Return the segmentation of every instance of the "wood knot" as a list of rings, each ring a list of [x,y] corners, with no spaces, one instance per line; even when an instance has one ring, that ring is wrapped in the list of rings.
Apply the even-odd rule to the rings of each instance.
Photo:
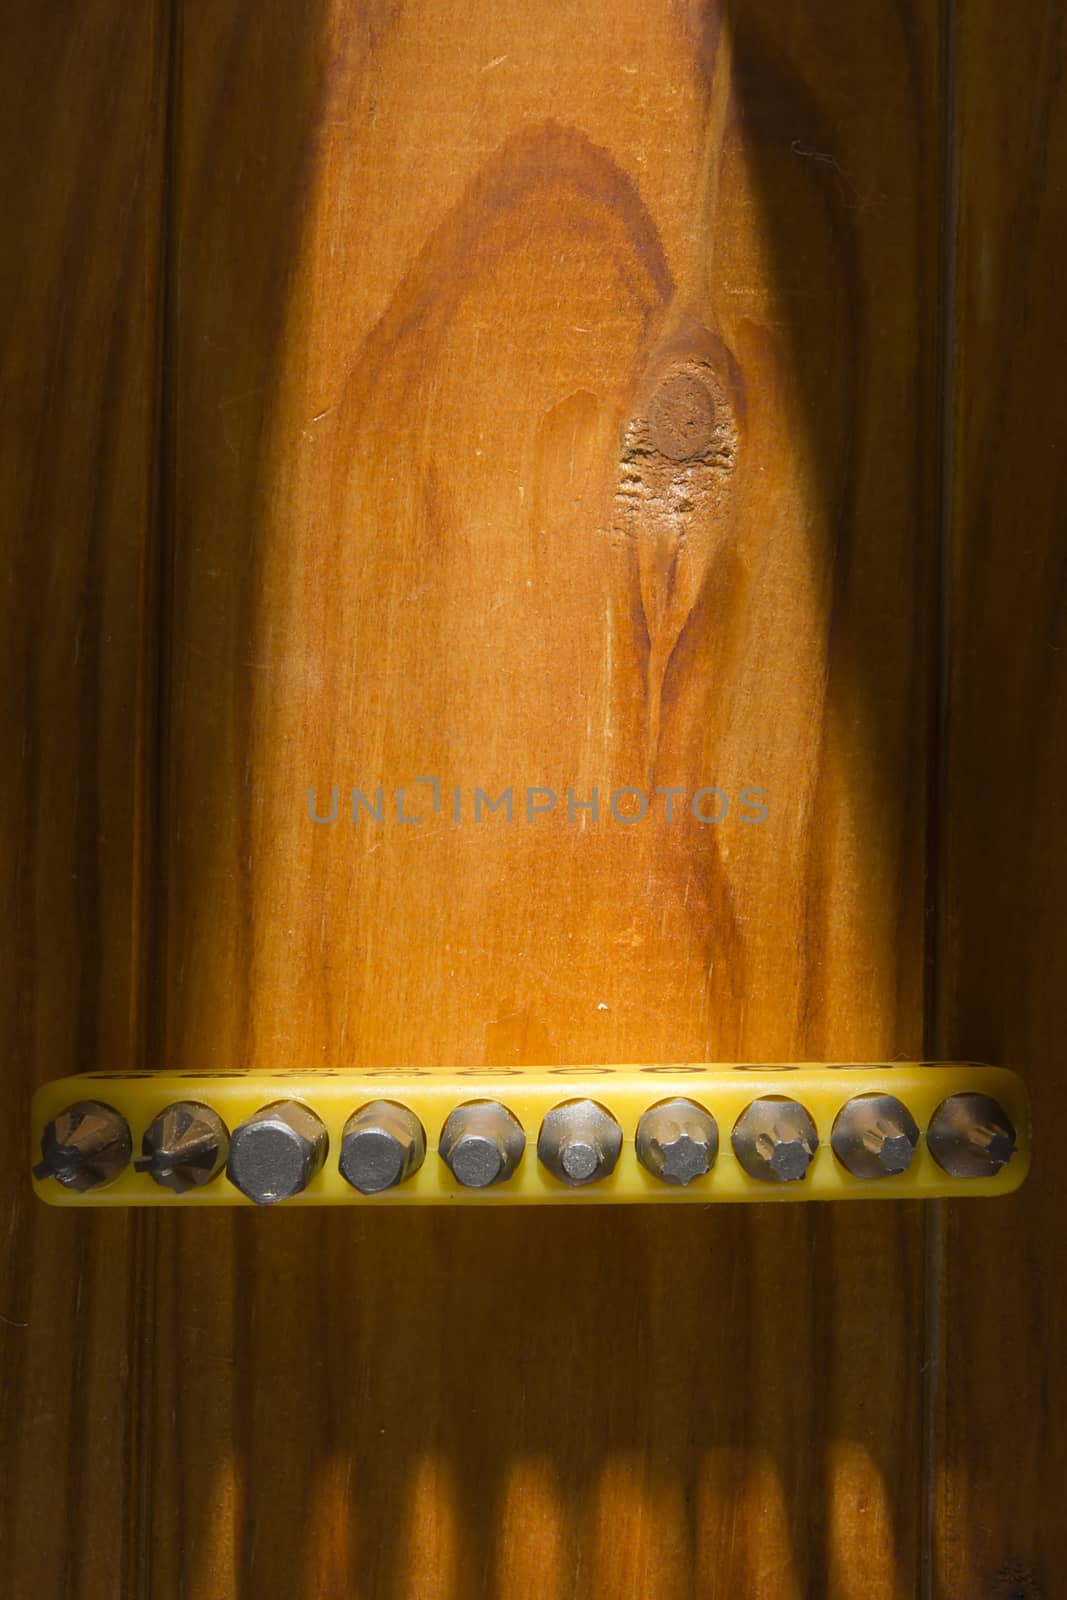
[[[706,514],[719,508],[733,469],[737,447],[737,429],[732,407],[723,383],[708,360],[693,358],[677,363],[640,397],[623,436],[613,531],[624,539],[669,527],[682,537],[698,537],[697,525]]]
[[[708,387],[697,377],[683,373],[669,378],[656,392],[649,404],[647,418],[650,442],[656,450],[673,461],[680,462],[704,455],[710,448],[715,436],[715,405]]]
[[[700,600],[717,555],[731,535],[731,483],[738,449],[738,429],[729,388],[732,365],[726,352],[705,332],[692,351],[657,357],[636,392],[634,410],[624,431],[611,528],[613,543],[630,546],[636,558],[634,572],[647,634],[646,693],[646,769],[652,773],[659,743],[662,693],[668,665],[689,619]]]

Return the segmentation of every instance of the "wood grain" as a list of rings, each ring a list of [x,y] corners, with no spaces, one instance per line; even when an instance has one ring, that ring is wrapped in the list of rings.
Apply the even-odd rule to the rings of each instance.
[[[219,7],[185,14],[176,175],[174,578],[167,721],[165,922],[158,1055],[172,1065],[543,1062],[901,1054],[921,1048],[923,829],[937,440],[938,26],[935,8],[811,11],[747,4],[724,14],[625,2],[593,17],[579,5],[428,8]],[[882,1215],[631,1217],[168,1217],[159,1224],[151,1361],[160,1429],[151,1449],[152,1592],[410,1595],[914,1594],[920,1561],[922,1223],[911,1209]],[[563,812],[514,826],[310,824],[306,789],[410,787],[424,774],[464,789],[679,784],[763,785],[772,801],[767,826],[569,824]],[[665,387],[700,382],[713,397],[708,447],[683,465],[657,444],[684,427]]]
[[[1067,710],[1063,431],[1065,412],[1060,266],[1067,243],[1067,95],[1062,87],[1067,45],[1062,13],[1039,7],[1020,28],[985,0],[963,0],[959,41],[958,173],[959,177],[952,638],[947,760],[944,1004],[946,1048],[1014,1065],[1026,1074],[1033,1101],[1037,1158],[1027,1189],[1001,1208],[949,1205],[946,1221],[936,1558],[938,1595],[1051,1597],[1064,1592],[1063,1491],[1067,1478],[1066,1393],[1061,1355],[1067,1322],[1067,1258],[1060,1221],[1067,1196],[1056,1140],[1065,1004],[1067,858],[1060,800],[1067,775],[1063,730]]]
[[[105,547],[130,559],[129,534],[149,535],[163,581],[158,634],[144,615],[144,544],[136,540],[137,603],[116,614],[128,703],[107,708],[123,758],[116,796],[151,787],[118,830],[126,854],[102,876],[125,943],[22,937],[55,978],[50,995],[23,1007],[77,1039],[77,1054],[42,1040],[24,1077],[141,1052],[170,1067],[906,1057],[922,1053],[927,748],[936,675],[941,7],[242,0],[177,7],[170,76],[173,148],[154,189],[149,162],[159,153],[161,30],[146,23],[126,116],[65,115],[74,86],[51,81],[48,112],[63,169],[138,175],[143,346],[104,411],[110,450],[134,408],[122,514]],[[914,1596],[923,1575],[924,1224],[917,1208],[745,1208],[734,1213],[166,1216],[107,1236],[20,1217],[13,1284],[34,1282],[34,1316],[52,1331],[3,1367],[19,1475],[6,1503],[17,1593],[231,1597]],[[307,790],[660,786],[766,790],[769,820],[569,822],[564,808],[530,822],[314,825]],[[30,349],[70,292],[70,252],[113,273],[117,257],[92,232],[65,251],[35,222],[53,271]],[[91,987],[114,984],[128,1022],[98,1038],[72,1006],[69,976],[92,952]],[[79,94],[107,85],[104,0],[83,11]],[[163,386],[148,416],[158,330],[152,243],[165,243]],[[22,459],[42,460],[53,389],[42,379]],[[70,424],[90,465],[104,446],[86,443],[84,381],[72,374]],[[31,674],[42,673],[41,601],[21,641]],[[78,521],[54,520],[59,550],[84,561]],[[68,701],[56,748],[84,773]],[[131,690],[150,658],[157,719]],[[67,191],[53,192],[54,228],[75,228]],[[37,915],[36,879],[22,879],[21,915]],[[57,1453],[67,1475],[59,1522],[52,1482]]]
[[[139,1478],[135,1426],[144,1308],[140,1290],[143,1226],[133,1218],[79,1216],[66,1225],[35,1204],[23,1181],[29,1091],[59,1070],[132,1066],[143,1057],[152,708],[155,695],[155,518],[159,382],[159,292],[168,32],[160,8],[89,0],[71,7],[5,7],[0,50],[0,182],[5,220],[0,252],[0,500],[4,530],[0,625],[0,725],[4,734],[0,862],[9,936],[0,968],[0,1029],[5,1095],[0,1141],[4,1220],[0,1289],[0,1568],[3,1593],[68,1599],[136,1592]]]

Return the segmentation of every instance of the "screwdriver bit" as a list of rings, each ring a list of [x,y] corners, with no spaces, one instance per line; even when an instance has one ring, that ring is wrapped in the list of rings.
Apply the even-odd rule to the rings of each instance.
[[[909,1167],[918,1142],[919,1130],[910,1113],[900,1100],[888,1094],[870,1093],[852,1098],[836,1116],[831,1135],[831,1146],[837,1158],[854,1177],[872,1179],[903,1173]]]
[[[493,1101],[472,1101],[457,1107],[446,1120],[439,1142],[439,1153],[460,1185],[470,1188],[481,1188],[505,1181],[511,1176],[524,1152],[525,1135],[520,1124],[501,1103]]]
[[[339,1166],[341,1174],[351,1186],[366,1195],[382,1192],[403,1182],[421,1167],[426,1153],[425,1134],[420,1120],[407,1108],[389,1101],[374,1101],[357,1110],[345,1123]]]
[[[686,1098],[676,1098],[652,1107],[641,1116],[636,1132],[635,1147],[639,1162],[653,1175],[672,1185],[687,1186],[692,1180],[706,1175],[715,1163],[718,1151],[718,1131],[715,1119],[702,1107]]]
[[[1016,1147],[1016,1131],[997,1101],[981,1094],[964,1093],[949,1097],[936,1109],[927,1132],[927,1145],[938,1164],[951,1176],[965,1178],[993,1177],[1011,1159]]]
[[[622,1146],[622,1130],[613,1116],[593,1100],[578,1100],[559,1105],[547,1113],[542,1124],[538,1140],[538,1159],[561,1181],[573,1188],[605,1178],[614,1171]]]
[[[225,1166],[229,1148],[229,1134],[221,1118],[213,1109],[198,1102],[184,1101],[167,1106],[153,1121],[143,1136],[142,1155],[133,1162],[136,1171],[149,1173],[158,1184],[180,1194],[211,1182]]]
[[[739,1163],[752,1178],[767,1182],[796,1182],[805,1177],[819,1143],[816,1128],[808,1112],[798,1102],[784,1098],[768,1097],[755,1100],[742,1112],[732,1132],[732,1146]]]
[[[103,1186],[114,1179],[129,1163],[132,1152],[132,1141],[127,1121],[111,1106],[96,1101],[80,1101],[66,1108],[46,1126],[41,1139],[42,1160],[34,1167],[34,1175],[39,1181],[51,1177],[67,1188],[84,1192]]]
[[[251,1200],[260,1205],[269,1205],[291,1198],[304,1190],[324,1164],[328,1146],[327,1130],[319,1117],[305,1105],[293,1100],[274,1102],[258,1110],[235,1130],[231,1141],[227,1171],[230,1181]]]

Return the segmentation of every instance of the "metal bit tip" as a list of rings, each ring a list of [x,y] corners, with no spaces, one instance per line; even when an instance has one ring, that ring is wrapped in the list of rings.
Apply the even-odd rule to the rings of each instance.
[[[213,1181],[225,1166],[230,1143],[228,1131],[221,1118],[212,1108],[197,1102],[186,1101],[172,1104],[157,1116],[146,1131],[142,1143],[142,1155],[134,1161],[135,1170],[149,1174],[158,1184],[180,1194]]]
[[[425,1133],[419,1119],[405,1107],[386,1101],[375,1101],[361,1108],[348,1119],[343,1132],[339,1167],[342,1175],[351,1186],[365,1195],[383,1192],[401,1183],[421,1167],[426,1151]]]
[[[227,1175],[237,1188],[257,1204],[268,1205],[289,1199],[304,1190],[321,1168],[327,1154],[328,1136],[324,1124],[309,1108],[295,1101],[281,1101],[262,1108],[235,1130],[230,1146]]]
[[[541,1127],[537,1145],[539,1161],[567,1186],[576,1187],[606,1178],[614,1171],[622,1146],[622,1130],[613,1116],[604,1108],[592,1100],[578,1100],[557,1106],[547,1113]]]
[[[919,1130],[907,1107],[892,1095],[871,1093],[852,1098],[839,1112],[831,1132],[831,1146],[837,1159],[855,1177],[866,1180],[902,1174],[909,1166],[918,1143]]]
[[[783,1098],[766,1097],[754,1101],[742,1112],[732,1132],[731,1143],[737,1159],[749,1176],[764,1182],[797,1182],[805,1177],[819,1143],[817,1131],[809,1113],[798,1102]]]
[[[459,1106],[451,1113],[442,1130],[438,1147],[440,1155],[460,1185],[469,1188],[483,1188],[508,1180],[525,1151],[525,1135],[521,1126],[507,1108],[495,1101],[476,1101]]]
[[[83,1193],[110,1183],[128,1164],[132,1154],[132,1140],[126,1120],[112,1107],[96,1101],[82,1101],[65,1108],[44,1130],[41,1141],[42,1160],[34,1167],[34,1176],[40,1181],[51,1177],[65,1187]]]
[[[642,1115],[638,1124],[635,1142],[636,1156],[646,1170],[667,1183],[683,1187],[711,1171],[718,1154],[718,1130],[715,1120],[704,1108],[685,1098],[676,1098],[652,1107]]]
[[[998,1102],[981,1094],[965,1093],[949,1097],[936,1109],[927,1132],[927,1144],[935,1160],[950,1176],[965,1178],[993,1177],[1010,1160],[1016,1149],[1016,1131]]]

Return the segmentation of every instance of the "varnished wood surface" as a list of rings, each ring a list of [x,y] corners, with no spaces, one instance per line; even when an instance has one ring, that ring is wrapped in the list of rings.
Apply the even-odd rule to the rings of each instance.
[[[146,1234],[129,1219],[83,1217],[59,1228],[23,1184],[29,1090],[63,1063],[77,1072],[105,1060],[122,1069],[143,1058],[147,943],[144,910],[154,789],[150,744],[157,676],[156,647],[160,234],[165,175],[162,113],[166,102],[168,32],[156,8],[91,0],[62,8],[13,3],[0,24],[0,180],[4,217],[0,248],[0,519],[0,683],[3,768],[0,778],[0,870],[6,923],[0,974],[4,1109],[0,1122],[3,1260],[0,1285],[0,1591],[7,1597],[135,1594],[141,1534],[135,1442],[144,1319],[137,1272]]]
[[[1067,1192],[1058,1134],[1067,1006],[1067,847],[1061,798],[1067,777],[1067,576],[1064,347],[1060,264],[1067,245],[1067,24],[1056,8],[1038,8],[1021,28],[987,0],[964,0],[960,32],[959,189],[950,685],[947,737],[946,910],[943,971],[945,1048],[1021,1065],[1029,1080],[1039,1154],[1026,1190],[989,1216],[972,1205],[946,1206],[938,1422],[936,1580],[945,1596],[1053,1597],[1067,1592],[1062,1508],[1067,1477],[1067,1394],[1062,1361],[1067,1316],[1067,1256],[1061,1224]]]
[[[938,208],[926,184],[939,40],[932,15],[842,23],[829,53],[812,24],[752,8],[729,30],[626,4],[596,31],[579,8],[477,8],[458,32],[427,7],[342,17],[325,49],[316,12],[185,16],[176,162],[173,585],[169,647],[159,1056],[214,1066],[257,1061],[463,1063],[907,1052],[920,1046],[922,817],[906,801],[925,765],[929,588],[921,521],[931,481]],[[160,1592],[226,1596],[236,1583],[383,1595],[912,1592],[918,1574],[922,1235],[918,1211],[870,1219],[834,1215],[661,1218],[371,1218],[161,1219],[144,1291],[155,1308],[154,1406],[174,1427],[145,1441],[153,1577]],[[313,830],[303,813],[308,783],[400,786],[427,772],[461,784],[764,783],[777,809],[764,832],[538,828]],[[718,391],[721,444],[691,477],[684,553],[663,503],[675,478],[641,454],[658,385],[695,362]],[[843,59],[877,78],[857,106]]]
[[[937,735],[945,27],[938,4],[832,6],[506,5],[192,4],[122,22],[99,1],[62,45],[27,13],[16,36],[12,129],[37,116],[55,144],[28,164],[10,135],[21,212],[46,269],[6,355],[20,422],[13,459],[43,487],[6,502],[21,564],[5,599],[26,723],[9,853],[18,923],[12,1080],[19,1087],[101,1059],[198,1066],[899,1057],[922,1054],[931,749]],[[632,1215],[269,1215],[46,1223],[18,1189],[3,1301],[6,1565],[14,1594],[196,1596],[914,1596],[936,1581],[969,1597],[960,1497],[928,1518],[931,1487],[970,1444],[946,1385],[931,1391],[926,1216],[919,1207]],[[761,785],[770,800],[766,826],[532,824],[314,827],[304,809],[308,785],[396,789],[426,773],[461,786]],[[673,462],[664,385],[696,375],[715,397],[708,449],[695,467]],[[74,672],[69,632],[81,615],[115,679]],[[42,726],[78,787],[54,813],[40,805],[54,772]],[[86,548],[127,575],[119,592],[84,574]],[[135,239],[114,342],[118,238]],[[936,1461],[926,1458],[934,1400],[946,1418]],[[95,845],[96,891],[69,882]],[[68,613],[46,627],[58,572]]]

